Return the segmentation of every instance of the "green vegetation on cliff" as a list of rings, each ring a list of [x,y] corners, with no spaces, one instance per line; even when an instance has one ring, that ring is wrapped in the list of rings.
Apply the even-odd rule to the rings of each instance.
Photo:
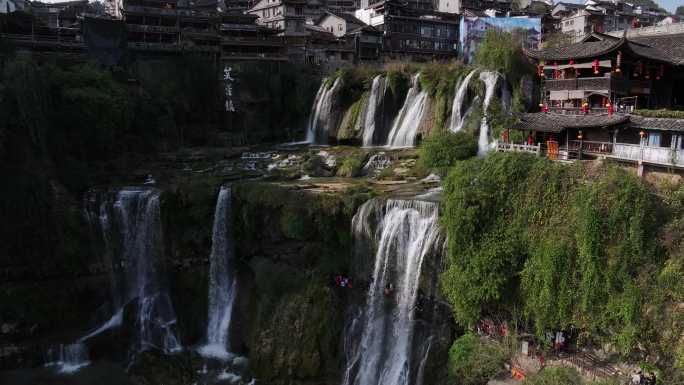
[[[494,153],[485,158],[460,162],[453,168],[445,182],[443,222],[448,235],[449,252],[447,269],[441,279],[443,291],[453,306],[456,321],[463,326],[473,326],[482,315],[497,315],[531,327],[541,336],[545,331],[574,328],[580,331],[580,342],[610,343],[612,347],[623,354],[640,353],[642,358],[652,354],[659,356],[659,365],[672,365],[677,358],[678,337],[683,313],[672,305],[682,298],[682,230],[681,188],[664,201],[654,194],[635,176],[619,168],[602,165],[565,165],[528,155]]]

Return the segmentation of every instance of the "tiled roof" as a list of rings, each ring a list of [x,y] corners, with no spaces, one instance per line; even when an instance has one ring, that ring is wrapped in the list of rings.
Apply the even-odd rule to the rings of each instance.
[[[342,19],[348,23],[350,23],[362,26],[366,24],[364,23],[353,15],[348,13],[327,11],[328,14],[336,16]]]
[[[630,44],[630,48],[634,48],[631,46],[642,45],[647,46],[653,50],[657,51],[656,55],[660,55],[668,61],[674,61],[681,65],[684,65],[684,33],[680,34],[674,34],[654,36],[630,38],[630,43],[633,42],[637,44]],[[645,52],[644,56],[651,54]],[[641,54],[638,50],[634,52]]]
[[[611,52],[619,47],[623,42],[623,40],[618,40],[607,39],[598,41],[576,43],[568,46],[562,47],[551,48],[543,50],[527,50],[526,54],[531,57],[536,59],[551,60],[561,60],[590,58]]]
[[[666,118],[662,118],[644,117],[637,115],[630,115],[630,120],[633,127],[645,129],[665,130],[674,131],[684,131],[684,119]]]
[[[541,50],[525,50],[528,56],[536,59],[551,60],[572,60],[591,58],[607,54],[620,49],[627,49],[636,55],[647,58],[676,65],[684,65],[684,34],[677,34],[629,38],[619,38],[595,33],[587,36],[583,41],[568,46],[552,48]],[[601,40],[589,39],[593,37]]]
[[[582,128],[611,126],[627,122],[629,119],[629,115],[617,114],[610,115],[606,114],[572,115],[568,115],[552,113],[523,113],[518,116],[518,122],[514,124],[513,128],[523,130],[533,130],[537,131],[558,133],[566,129],[573,128]]]

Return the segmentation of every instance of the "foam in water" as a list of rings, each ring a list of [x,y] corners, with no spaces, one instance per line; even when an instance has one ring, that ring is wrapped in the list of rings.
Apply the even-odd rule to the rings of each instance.
[[[466,108],[465,113],[463,112],[464,104],[471,78],[472,78],[478,70],[473,70],[463,79],[459,79],[456,86],[456,91],[453,103],[449,129],[453,132],[457,132],[461,130],[469,113],[472,105],[470,105]]]
[[[495,92],[497,83],[500,77],[500,73],[489,71],[484,71],[480,73],[480,80],[484,82],[485,86],[485,97],[483,103],[483,116],[481,121],[478,145],[478,155],[483,156],[491,149],[489,137],[489,125],[487,117],[487,113],[490,103]]]
[[[48,350],[46,356],[46,362],[45,366],[57,368],[58,372],[64,374],[71,374],[90,364],[88,351],[86,347],[83,343],[67,344],[66,346],[61,344]]]
[[[387,146],[395,148],[410,147],[415,145],[416,135],[423,118],[427,97],[427,92],[421,91],[420,82],[420,74],[416,74],[413,78],[412,85],[407,94],[405,101],[394,122],[388,137]]]
[[[328,79],[324,79],[317,93],[312,109],[307,134],[307,141],[312,144],[327,144],[329,135],[335,128],[333,127],[336,123],[333,118],[333,112],[335,98],[338,92],[341,88],[343,84],[342,78],[338,77],[329,89],[326,87]]]
[[[237,290],[237,284],[232,266],[234,255],[234,244],[232,228],[231,197],[231,187],[222,186],[218,196],[215,210],[212,237],[212,247],[210,256],[209,299],[207,335],[207,344],[199,349],[199,353],[205,356],[222,359],[228,359],[232,357],[229,351],[229,330],[232,314],[232,310]]]
[[[411,373],[413,365],[411,356],[414,330],[414,312],[423,260],[435,247],[440,237],[438,222],[438,204],[414,200],[389,200],[385,203],[376,199],[365,203],[353,218],[352,228],[356,239],[370,239],[377,242],[373,275],[364,310],[353,320],[345,338],[347,364],[342,385],[409,385],[416,376]],[[359,341],[349,341],[357,337],[352,329],[360,329],[361,336]],[[384,291],[391,283],[393,289],[389,294]],[[387,305],[388,300],[393,304],[391,310]]]
[[[382,109],[387,84],[386,80],[382,75],[378,75],[373,80],[370,94],[363,121],[363,147],[374,146],[374,136],[377,123],[376,121],[378,108]]]

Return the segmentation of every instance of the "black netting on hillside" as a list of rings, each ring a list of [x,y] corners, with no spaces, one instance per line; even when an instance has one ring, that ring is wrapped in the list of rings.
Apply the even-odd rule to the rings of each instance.
[[[83,35],[90,57],[105,65],[115,65],[120,64],[126,52],[126,34],[125,25],[123,21],[114,20],[91,18],[86,17],[83,21]]]

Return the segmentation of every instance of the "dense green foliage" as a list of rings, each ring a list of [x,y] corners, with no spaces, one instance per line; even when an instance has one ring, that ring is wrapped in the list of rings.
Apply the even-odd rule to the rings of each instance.
[[[337,171],[337,175],[343,177],[355,177],[359,175],[362,169],[364,160],[362,155],[354,155],[343,158],[341,163]]]
[[[583,383],[582,379],[579,374],[575,369],[562,367],[557,367],[555,368],[548,368],[526,379],[523,383],[525,385],[582,385]]]
[[[682,16],[684,16],[684,5],[682,6],[677,7],[675,11],[675,15]]]
[[[477,335],[468,333],[455,340],[449,351],[449,374],[462,385],[480,385],[484,384],[495,375],[503,370],[506,357],[505,351],[502,347],[495,343],[488,343],[481,341]]]
[[[530,321],[539,334],[549,330],[576,328],[581,331],[582,340],[609,341],[623,353],[634,351],[649,323],[643,322],[645,297],[663,262],[663,254],[655,238],[661,223],[654,197],[637,178],[621,170],[609,167],[590,170],[556,164],[534,156],[491,154],[482,161],[473,160],[459,163],[452,170],[445,184],[445,208],[443,218],[449,241],[449,267],[442,277],[442,286],[454,309],[457,321],[463,325],[473,325],[482,314],[495,313],[510,317],[517,317],[515,309],[522,309],[525,317],[519,321]]]
[[[485,37],[479,46],[475,56],[475,61],[478,66],[505,74],[514,85],[524,74],[529,74],[534,72],[534,68],[523,52],[521,41],[524,37],[505,32],[501,32],[495,29],[490,29],[485,33]]]
[[[466,159],[476,155],[478,146],[477,141],[472,135],[463,132],[455,133],[446,130],[442,130],[437,133],[429,137],[422,142],[419,151],[420,160],[425,168],[436,169],[444,172],[450,167],[454,165],[456,161]]]

